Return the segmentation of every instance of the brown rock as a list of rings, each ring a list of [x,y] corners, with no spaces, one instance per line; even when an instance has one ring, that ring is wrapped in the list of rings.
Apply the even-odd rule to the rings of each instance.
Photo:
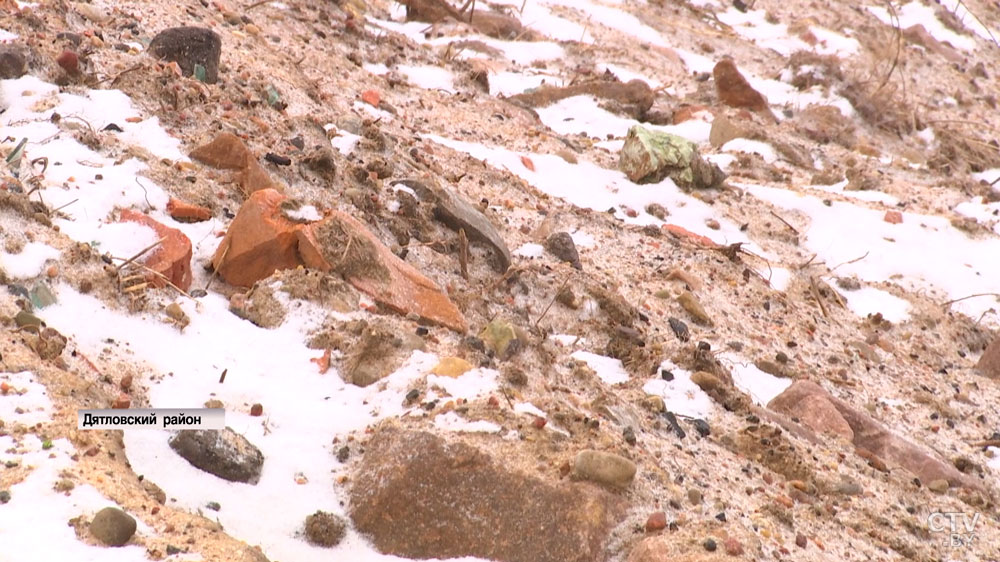
[[[162,240],[161,244],[146,254],[142,259],[145,266],[163,276],[151,276],[151,282],[158,287],[166,286],[163,277],[182,290],[187,291],[192,281],[191,261],[192,255],[192,246],[190,240],[179,230],[165,226],[142,213],[126,209],[121,211],[120,216],[121,221],[133,222],[147,226],[153,229],[158,237]]]
[[[773,399],[768,405],[769,409],[798,419],[802,423],[817,433],[824,433],[836,436],[841,436],[851,442],[855,434],[836,408],[827,398],[828,394],[820,389],[820,393],[816,393],[817,386],[810,382],[808,385],[794,384]]]
[[[721,101],[727,105],[739,108],[745,108],[764,113],[771,113],[767,101],[761,93],[754,89],[739,71],[732,59],[723,59],[715,65],[713,72],[717,93]]]
[[[465,444],[447,442],[434,434],[389,428],[378,432],[369,442],[351,491],[350,513],[356,528],[370,537],[380,552],[411,558],[444,558],[470,556],[502,561],[565,562],[604,561],[603,545],[611,530],[624,514],[625,502],[591,485],[568,482],[553,484],[511,470],[510,463],[495,460],[482,451]]]
[[[286,200],[285,196],[275,190],[270,189],[254,192],[240,209],[215,253],[212,262],[214,268],[225,281],[235,286],[248,287],[278,270],[294,268],[302,263],[298,256],[296,232],[301,225],[287,218],[281,211],[281,204]]]
[[[214,255],[212,262],[221,277],[232,285],[247,287],[279,270],[292,269],[301,265],[324,272],[337,272],[356,288],[368,294],[380,304],[404,315],[414,313],[426,320],[462,332],[468,327],[461,312],[434,282],[400,259],[360,222],[343,212],[334,212],[320,222],[304,223],[289,218],[284,211],[295,207],[293,202],[273,188],[254,192],[240,209]]]
[[[663,511],[652,513],[648,518],[645,527],[646,532],[654,532],[666,528],[667,524],[666,515]]]
[[[167,204],[167,210],[171,217],[180,222],[199,222],[207,220],[212,217],[212,213],[210,209],[200,206],[188,203],[175,198],[170,198]]]
[[[725,552],[730,556],[738,556],[742,554],[744,550],[742,545],[739,540],[733,537],[728,537],[730,538],[726,538],[723,544]]]
[[[893,224],[899,224],[903,222],[903,218],[902,214],[898,211],[890,210],[885,213],[883,220],[888,223]]]
[[[260,164],[257,159],[241,139],[232,133],[221,133],[208,144],[200,146],[190,153],[190,157],[205,164],[216,168],[235,171],[234,178],[243,192],[247,196],[264,189],[275,189],[279,191],[284,191],[281,186],[272,181],[268,173]]]
[[[864,450],[864,457],[899,465],[912,473],[925,483],[941,479],[953,486],[964,486],[980,490],[983,486],[979,481],[960,472],[950,463],[926,451],[917,445],[894,434],[868,415],[829,394],[815,383],[801,380],[794,383],[769,403],[767,408],[801,418],[805,424],[818,432],[835,427],[844,429],[828,409],[826,415],[813,413],[824,401],[835,408],[842,420],[848,424],[853,434],[852,440],[860,456]],[[820,425],[812,426],[809,420]]]
[[[992,343],[988,345],[976,366],[976,370],[983,376],[993,379],[1000,379],[1000,335]]]
[[[402,314],[415,313],[424,319],[460,332],[466,331],[468,326],[461,312],[435,283],[398,257],[361,223],[346,213],[337,211],[322,221],[304,226],[297,231],[298,247],[303,263],[308,267],[326,272],[335,271],[343,276],[351,285],[374,298],[379,304]]]

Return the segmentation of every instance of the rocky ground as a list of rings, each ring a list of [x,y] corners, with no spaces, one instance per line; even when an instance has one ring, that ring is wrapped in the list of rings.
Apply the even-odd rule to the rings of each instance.
[[[0,560],[84,558],[95,560],[628,560],[997,560],[1000,343],[1000,197],[996,105],[1000,7],[986,1],[922,3],[533,0],[456,5],[442,0],[305,2],[0,2],[0,139],[5,157],[0,204],[0,320]],[[226,408],[228,430],[220,432],[77,429],[78,408]]]

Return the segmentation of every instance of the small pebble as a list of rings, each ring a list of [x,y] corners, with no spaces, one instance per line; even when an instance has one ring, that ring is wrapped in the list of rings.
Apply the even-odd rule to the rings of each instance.
[[[795,539],[795,544],[799,547],[804,549],[807,545],[807,539],[805,535],[798,533]]]
[[[728,537],[724,542],[724,547],[727,554],[731,556],[738,556],[742,554],[744,549],[740,541],[733,537]]]
[[[714,539],[708,538],[703,542],[703,546],[706,550],[710,552],[714,552],[717,548],[717,544]]]
[[[263,408],[262,404],[256,403],[251,406],[250,413],[251,416],[261,416],[263,412]]]
[[[56,59],[56,61],[62,69],[63,68],[68,74],[76,74],[79,70],[79,58],[77,54],[70,50],[64,50]]]
[[[687,491],[687,495],[689,502],[693,505],[697,505],[701,503],[703,498],[703,495],[701,491],[695,488],[691,488]]]
[[[646,532],[654,532],[666,528],[667,524],[666,515],[663,511],[652,513],[647,520],[645,527]]]

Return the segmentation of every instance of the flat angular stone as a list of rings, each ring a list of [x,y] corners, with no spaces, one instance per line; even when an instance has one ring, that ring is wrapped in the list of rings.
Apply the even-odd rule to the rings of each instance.
[[[299,254],[307,267],[326,272],[335,271],[341,274],[351,285],[375,299],[379,304],[402,314],[414,313],[427,320],[463,333],[469,327],[462,313],[436,284],[397,256],[361,223],[346,213],[335,211],[322,221],[309,224],[297,230]]]
[[[294,268],[302,264],[298,256],[296,231],[302,225],[287,218],[282,212],[281,205],[287,198],[276,190],[267,189],[254,192],[240,208],[213,257],[212,263],[221,278],[235,286],[247,287],[279,270]]]
[[[369,536],[379,551],[408,558],[448,558],[470,556],[506,562],[604,562],[604,546],[610,532],[623,516],[626,501],[591,484],[570,482],[554,483],[514,471],[507,462],[463,443],[449,443],[434,434],[387,428],[376,434],[365,446],[365,453],[351,488],[350,514],[358,531]]]
[[[147,226],[154,230],[158,238],[163,239],[161,244],[140,258],[146,267],[162,275],[181,290],[187,291],[190,287],[192,280],[191,262],[192,256],[192,245],[189,239],[180,230],[168,227],[142,213],[126,209],[120,212],[120,220],[126,222],[133,222]],[[167,285],[163,279],[155,275],[150,277],[150,281],[156,286],[161,288]]]

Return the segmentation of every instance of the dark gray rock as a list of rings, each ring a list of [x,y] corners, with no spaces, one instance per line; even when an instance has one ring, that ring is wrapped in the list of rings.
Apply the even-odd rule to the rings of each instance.
[[[221,54],[221,37],[215,32],[206,28],[185,26],[166,29],[155,36],[149,45],[149,52],[158,58],[177,63],[185,76],[194,76],[195,65],[200,64],[205,70],[205,82],[211,84],[217,83],[218,77],[218,71]]]
[[[14,45],[0,45],[0,79],[14,79],[19,78],[25,74],[27,69],[27,61],[24,51],[20,46]]]
[[[261,452],[244,437],[227,427],[223,430],[181,430],[168,442],[171,448],[195,467],[229,481],[254,484],[258,482],[264,458]]]
[[[579,259],[579,254],[571,235],[566,232],[557,232],[550,235],[545,242],[545,248],[556,257],[562,261],[569,263],[578,270],[582,270],[582,265]]]
[[[120,509],[112,507],[108,507],[99,511],[94,517],[90,525],[90,532],[105,545],[118,547],[125,545],[135,533],[137,524],[135,519]]]

